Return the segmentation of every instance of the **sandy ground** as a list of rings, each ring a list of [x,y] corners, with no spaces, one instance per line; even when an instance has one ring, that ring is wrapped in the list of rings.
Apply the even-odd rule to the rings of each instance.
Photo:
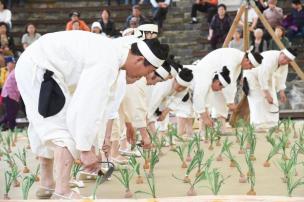
[[[257,133],[257,145],[255,155],[257,159],[254,163],[256,174],[256,192],[258,196],[287,196],[287,185],[282,182],[281,178],[283,175],[278,166],[277,163],[281,156],[277,154],[271,161],[271,168],[262,167],[271,147],[265,138],[265,133]],[[185,196],[190,186],[173,178],[172,174],[183,179],[186,170],[181,168],[181,163],[177,154],[169,150],[169,148],[163,148],[165,154],[156,166],[155,171],[156,194],[158,198],[165,197],[181,197]],[[211,168],[218,168],[224,177],[231,176],[225,183],[219,193],[221,195],[244,195],[249,191],[250,187],[249,183],[242,184],[238,182],[239,176],[236,168],[229,168],[229,159],[225,158],[222,162],[214,161]],[[111,180],[103,184],[98,188],[97,195],[97,199],[116,199],[123,198],[124,194],[124,188],[113,176]],[[241,166],[242,170],[246,173],[248,169],[245,163],[245,156],[238,154],[239,145],[235,143],[232,147],[232,152]],[[2,198],[4,190],[4,171],[8,169],[2,158],[0,165],[0,198]],[[205,180],[198,185],[196,190],[199,195],[212,195],[212,192],[207,188],[208,184]],[[140,190],[144,191],[148,191],[148,185],[146,179],[143,185],[136,185],[134,176],[130,188],[132,192]],[[212,154],[216,156],[219,154],[221,147],[217,147],[212,151],[208,151],[208,145],[202,142],[201,145],[205,152],[204,160]],[[28,162],[30,170],[34,172],[38,162],[33,154],[28,149]],[[86,188],[81,188],[80,191],[83,196],[90,196],[92,192],[95,182],[85,183]],[[22,199],[21,188],[12,188],[9,195],[12,199]],[[13,148],[13,153],[22,148],[28,143],[24,137],[20,136],[16,147]],[[294,191],[293,196],[304,197],[304,185]],[[35,183],[31,189],[29,195],[29,199],[35,199],[35,193],[38,183]],[[297,165],[298,176],[304,176],[304,165]],[[137,194],[132,198],[150,198],[150,196],[141,194]],[[304,154],[299,154],[299,162],[304,161]],[[297,122],[297,128],[302,127],[304,121]],[[229,140],[235,142],[235,137],[230,135]],[[22,167],[18,159],[16,159],[21,170]],[[291,137],[290,139],[292,143],[296,140]],[[304,201],[303,198],[298,201]],[[289,155],[290,148],[287,152]],[[224,138],[221,139],[223,143]]]

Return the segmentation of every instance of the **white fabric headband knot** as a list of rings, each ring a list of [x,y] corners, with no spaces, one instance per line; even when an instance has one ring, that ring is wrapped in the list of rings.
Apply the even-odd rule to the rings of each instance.
[[[156,70],[155,71],[160,77],[161,75],[161,78],[165,80],[169,75],[169,72],[161,66],[162,67],[160,67]]]
[[[223,87],[227,87],[225,86],[229,85],[222,75],[221,76],[220,72],[216,71],[215,74],[216,75],[218,75],[219,80]]]
[[[282,54],[283,52],[285,56],[286,55],[290,60],[294,60],[295,58],[295,56],[289,51],[285,48],[286,49],[281,50]]]
[[[165,61],[158,58],[158,57],[154,55],[154,54],[145,42],[141,41],[138,41],[137,44],[138,48],[141,53],[149,62],[151,64],[155,67],[157,68],[161,67],[161,66],[164,62]]]
[[[250,61],[252,65],[256,67],[260,65],[256,60],[252,53],[250,52],[252,51],[254,47],[253,46],[249,46],[251,47],[247,50],[248,58]]]
[[[175,78],[178,84],[182,86],[187,87],[191,84],[191,81],[188,82],[182,79],[179,75],[178,73],[177,76]]]

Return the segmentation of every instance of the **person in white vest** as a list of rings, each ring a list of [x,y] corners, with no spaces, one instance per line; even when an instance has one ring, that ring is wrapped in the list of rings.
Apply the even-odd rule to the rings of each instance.
[[[196,71],[199,67],[194,68],[193,71],[194,78],[192,87],[193,91],[193,106],[195,113],[199,114],[200,120],[200,132],[202,136],[204,131],[205,127],[213,127],[214,123],[211,117],[211,109],[216,98],[216,96],[214,96],[214,92],[218,92],[228,87],[231,82],[230,72],[225,65],[220,71],[216,71],[211,74],[201,74],[201,72]],[[224,101],[221,105],[225,105]]]
[[[249,51],[245,52],[232,48],[221,48],[211,52],[199,61],[194,70],[195,77],[200,78],[212,78],[215,71],[221,71],[222,66],[226,66],[230,72],[231,84],[229,85],[221,91],[215,92],[214,95],[215,98],[212,103],[212,116],[222,122],[222,131],[225,132],[225,122],[228,115],[229,110],[233,111],[236,109],[236,105],[234,101],[237,89],[237,80],[242,70],[250,69],[257,66],[261,63],[263,59],[259,53],[253,53]],[[196,113],[201,114],[204,112],[203,101],[201,101],[205,99],[203,96],[203,89],[201,86],[205,85],[203,80],[198,81],[197,79],[194,79],[196,83],[194,87],[194,107]],[[208,126],[212,123],[206,116],[203,116],[202,119]]]
[[[287,77],[288,71],[288,64],[295,59],[296,54],[291,50],[284,49],[280,51],[274,50],[262,52],[262,56],[264,57],[262,64],[257,68],[250,70],[244,72],[244,78],[248,83],[248,87],[244,89],[246,94],[248,95],[248,100],[250,112],[250,121],[257,129],[261,130],[268,129],[271,127],[276,126],[279,120],[279,102],[277,97],[277,93],[279,94],[281,103],[285,103],[287,99],[285,92],[286,85],[285,85]]]
[[[152,72],[162,65],[168,54],[168,49],[164,50],[158,40],[139,41],[130,47],[116,41],[90,32],[74,31],[64,31],[44,35],[27,49],[21,56],[16,66],[16,81],[25,104],[29,122],[28,134],[32,150],[40,159],[41,171],[41,186],[37,193],[44,198],[50,197],[53,191],[53,199],[65,199],[80,198],[79,194],[69,189],[69,176],[74,159],[79,159],[87,171],[95,171],[98,167],[98,160],[92,149],[97,137],[98,131],[105,127],[105,113],[111,89],[115,84],[120,70],[126,70],[127,79],[134,81]],[[56,166],[56,185],[53,177],[53,159]]]

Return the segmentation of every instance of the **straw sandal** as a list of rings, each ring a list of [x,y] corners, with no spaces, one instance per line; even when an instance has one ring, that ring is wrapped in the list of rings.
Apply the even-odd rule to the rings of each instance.
[[[36,197],[39,199],[50,199],[55,190],[53,188],[49,188],[41,186],[37,189],[36,193]]]
[[[53,200],[64,200],[79,199],[77,198],[73,198],[74,195],[79,193],[76,193],[78,192],[73,191],[72,190],[68,196],[58,194],[54,192],[51,198]]]
[[[95,173],[91,173],[83,171],[81,171],[78,173],[77,180],[83,180],[81,181],[86,180],[96,180],[97,176],[97,174]]]

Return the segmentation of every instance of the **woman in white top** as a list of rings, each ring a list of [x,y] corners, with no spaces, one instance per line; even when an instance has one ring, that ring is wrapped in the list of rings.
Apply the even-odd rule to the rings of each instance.
[[[36,28],[34,24],[30,23],[26,25],[25,34],[23,34],[22,39],[21,41],[23,46],[24,50],[35,41],[42,36],[40,34],[36,32]]]
[[[8,24],[11,29],[12,26],[11,21],[11,17],[12,15],[10,10],[5,7],[3,0],[1,0],[0,3],[0,22],[4,22]]]

